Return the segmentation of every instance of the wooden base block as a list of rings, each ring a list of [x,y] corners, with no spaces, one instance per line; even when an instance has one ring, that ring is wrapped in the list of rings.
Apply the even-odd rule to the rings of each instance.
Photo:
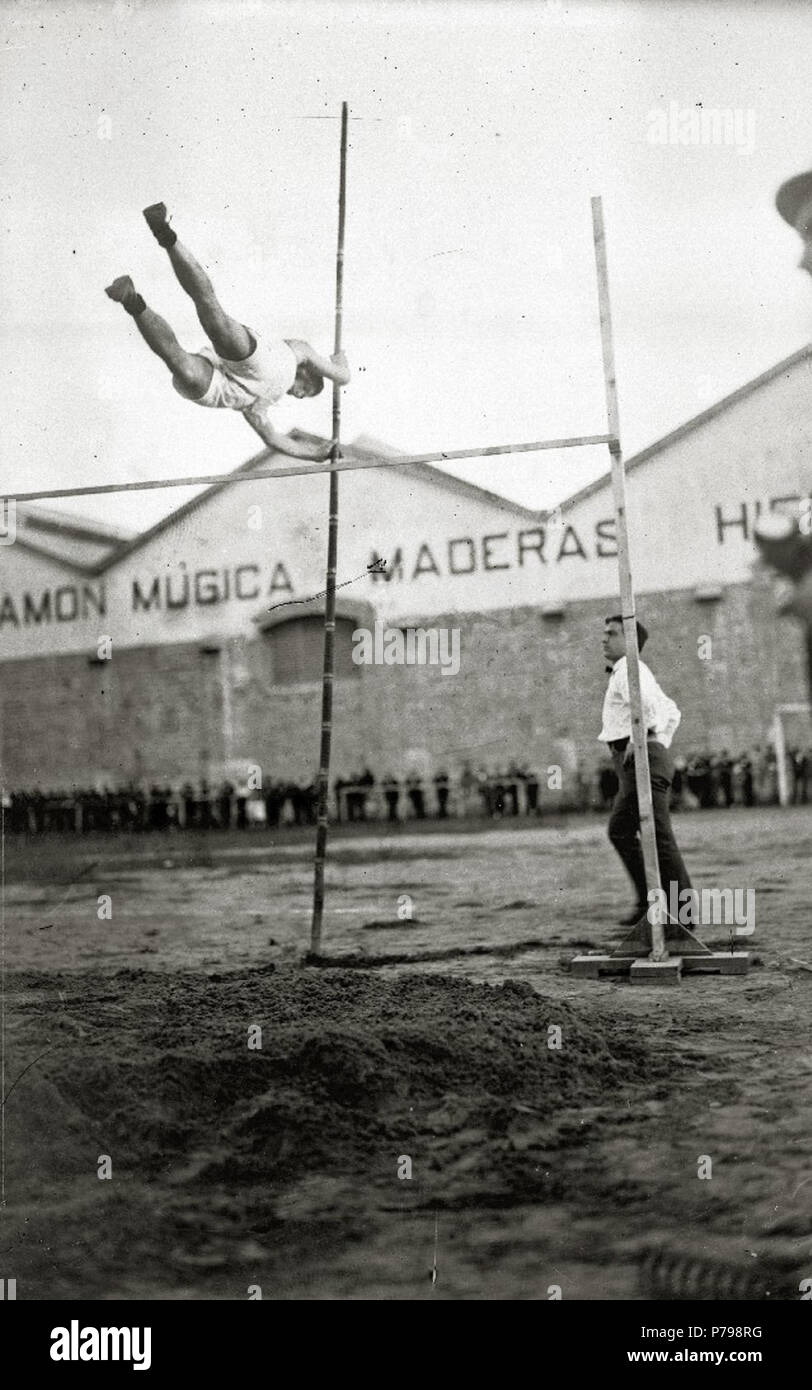
[[[605,975],[620,975],[628,973],[635,956],[626,957],[611,955],[592,954],[573,957],[570,962],[570,973],[578,978],[597,979]]]
[[[600,973],[599,964],[607,962],[610,958],[606,956],[601,957],[596,955],[574,956],[570,962],[570,971],[573,976],[580,978],[598,979]]]
[[[680,956],[670,956],[662,961],[657,961],[647,958],[636,959],[630,967],[630,980],[632,984],[674,985],[679,983],[681,979],[683,961]]]
[[[747,975],[750,963],[750,953],[742,951],[712,951],[702,956],[683,959],[683,967],[686,972],[703,973],[715,973],[723,975]]]
[[[655,961],[646,955],[632,954],[586,954],[574,957],[569,962],[570,973],[577,978],[598,979],[603,977],[628,975],[632,984],[670,985],[679,983],[683,973],[712,973],[724,975],[745,975],[749,971],[750,953],[741,951],[707,951],[700,955],[670,955],[663,961]]]

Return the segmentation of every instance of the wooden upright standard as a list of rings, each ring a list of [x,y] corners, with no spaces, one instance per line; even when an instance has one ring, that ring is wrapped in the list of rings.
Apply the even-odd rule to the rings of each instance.
[[[643,717],[635,605],[631,568],[626,503],[625,470],[621,446],[602,203],[600,197],[592,198],[593,236],[596,262],[601,339],[618,552],[619,585],[628,672],[635,773],[646,884],[649,894],[661,885],[649,768],[646,726]],[[629,974],[633,983],[673,984],[679,982],[683,970],[710,970],[725,974],[746,973],[750,959],[746,952],[714,952],[704,945],[685,926],[667,917],[658,894],[630,934],[616,950],[607,954],[589,954],[575,957],[570,965],[574,975],[595,978],[604,974]],[[665,941],[677,949],[670,955]]]

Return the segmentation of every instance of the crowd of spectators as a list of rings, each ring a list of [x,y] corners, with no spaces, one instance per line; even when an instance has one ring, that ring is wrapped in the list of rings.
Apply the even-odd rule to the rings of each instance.
[[[316,817],[316,786],[265,779],[261,789],[226,781],[211,785],[203,778],[195,785],[190,780],[179,786],[130,784],[113,789],[76,788],[55,790],[12,791],[4,793],[4,817],[7,830],[34,833],[51,831],[70,832],[163,831],[175,829],[244,829],[257,822],[276,829],[281,823],[314,824]]]
[[[219,830],[316,824],[317,785],[265,778],[261,788],[246,783],[189,781],[179,786],[130,784],[113,789],[74,788],[58,790],[3,791],[5,830],[19,833],[155,832],[186,829]],[[540,815],[560,809],[571,811],[608,810],[618,789],[614,765],[608,758],[588,777],[577,767],[564,773],[555,765],[533,768],[516,760],[494,769],[467,763],[454,776],[444,767],[425,778],[415,770],[402,777],[389,770],[379,779],[368,767],[334,781],[329,814],[339,822],[426,820],[458,817],[491,819]],[[676,810],[777,804],[779,799],[777,757],[771,744],[731,756],[727,750],[676,755],[671,807]],[[794,804],[808,804],[812,781],[812,749],[788,748],[786,765],[789,799]]]
[[[675,759],[676,774],[672,791],[672,799],[677,807],[751,806],[777,804],[779,799],[778,761],[774,745],[758,745],[734,757],[724,748],[717,754],[706,751]],[[792,804],[808,804],[812,780],[812,748],[787,748],[786,771],[789,799]]]

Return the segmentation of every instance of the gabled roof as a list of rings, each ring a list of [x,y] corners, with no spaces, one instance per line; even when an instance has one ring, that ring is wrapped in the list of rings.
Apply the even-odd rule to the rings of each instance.
[[[691,418],[625,461],[625,473],[630,473],[664,450],[703,426],[725,410],[754,394],[775,379],[789,372],[802,362],[808,362],[812,369],[812,342],[795,352]],[[611,485],[611,470],[607,472],[554,507],[533,511],[428,465],[412,465],[402,470],[416,475],[423,470],[435,481],[441,479],[455,490],[465,490],[516,511],[524,517],[539,521],[547,520],[554,512],[568,510],[595,493]],[[353,447],[353,451],[384,455],[396,456],[397,452],[363,435]],[[363,443],[364,448],[357,451],[357,445]]]
[[[159,534],[206,503],[226,486],[230,480],[241,474],[249,473],[263,462],[274,456],[272,451],[266,448],[223,476],[223,479],[211,485],[191,499],[165,516],[146,530],[135,536],[114,555],[100,562],[95,569],[95,573],[102,573],[139,549],[155,536]],[[290,431],[293,436],[300,437],[298,431]],[[300,436],[308,438],[312,436]]]
[[[789,372],[802,362],[808,362],[812,368],[812,344],[807,344],[760,375],[716,402],[711,406],[625,461],[625,471],[627,475],[667,448],[700,428],[725,410],[750,396],[778,377]],[[568,510],[590,496],[611,484],[611,472],[607,472],[561,503],[561,510]],[[542,518],[549,515],[549,511],[538,515]]]
[[[139,549],[150,540],[207,503],[240,474],[249,474],[258,467],[283,456],[271,449],[265,448],[160,520],[151,527],[121,546],[116,552],[99,562],[94,571],[100,574]],[[539,513],[427,464],[411,464],[397,470],[400,474],[495,506],[526,519],[535,520]],[[384,457],[397,457],[398,451],[362,436],[363,444],[358,441],[342,447],[342,456],[363,458]],[[292,438],[314,444],[325,444],[324,438],[294,428],[290,433]]]
[[[104,524],[47,508],[22,503],[17,505],[15,545],[67,568],[93,574],[100,564],[115,558],[126,544],[130,536]]]
[[[406,465],[398,470],[400,474],[414,478],[476,500],[483,501],[514,513],[525,519],[537,519],[538,512],[473,483],[446,472],[429,463]],[[349,454],[360,457],[397,457],[403,453],[367,435],[361,435],[345,450]]]

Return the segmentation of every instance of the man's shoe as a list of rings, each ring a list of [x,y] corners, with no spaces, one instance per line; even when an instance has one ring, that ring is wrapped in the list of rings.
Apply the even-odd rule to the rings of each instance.
[[[166,204],[160,202],[145,208],[143,214],[151,231],[160,245],[165,249],[172,247],[177,239],[177,234],[169,226]]]
[[[126,275],[117,278],[110,286],[106,287],[105,292],[110,299],[116,302],[123,303],[131,295],[135,295],[135,288],[131,277]]]
[[[143,313],[146,307],[145,301],[135,288],[131,277],[123,276],[116,279],[110,286],[106,287],[105,292],[111,300],[121,303],[126,312],[135,317]]]

